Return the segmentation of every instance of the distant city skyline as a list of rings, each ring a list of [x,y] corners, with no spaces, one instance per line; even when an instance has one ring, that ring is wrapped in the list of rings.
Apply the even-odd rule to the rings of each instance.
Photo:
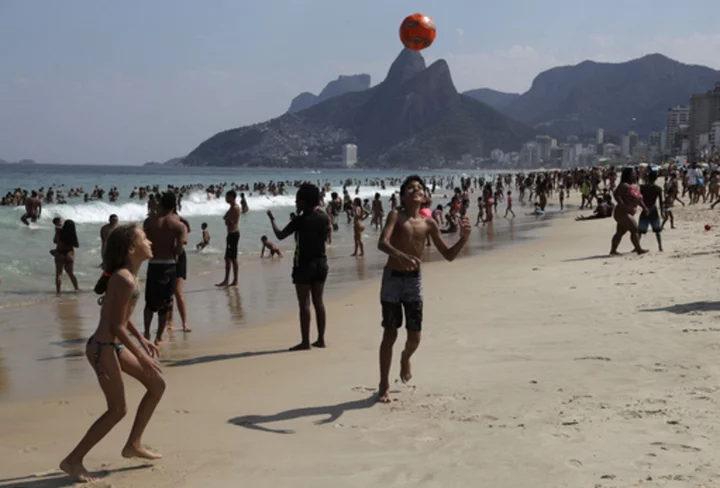
[[[701,64],[720,70],[720,38],[713,15],[694,16],[694,12],[715,12],[715,1],[695,0],[665,5],[649,0],[608,0],[601,5],[559,0],[512,0],[489,7],[481,2],[422,0],[409,5],[373,0],[358,5],[336,0],[279,0],[253,3],[219,0],[204,4],[196,0],[99,2],[92,0],[43,1],[39,0],[0,0],[0,158],[12,161],[29,157],[43,163],[94,164],[137,164],[183,156],[216,132],[273,118],[285,112],[294,96],[306,90],[318,94],[326,84],[341,74],[369,73],[374,86],[382,80],[401,47],[396,33],[403,16],[419,11],[433,17],[439,29],[435,44],[423,53],[428,63],[446,58],[458,91],[485,87],[508,92],[525,92],[536,75],[549,68],[588,60],[620,62],[657,52],[689,64]]]

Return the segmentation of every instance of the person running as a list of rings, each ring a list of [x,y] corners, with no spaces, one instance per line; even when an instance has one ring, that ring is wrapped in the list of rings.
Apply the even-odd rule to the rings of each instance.
[[[75,224],[73,220],[66,220],[59,229],[57,223],[53,242],[57,247],[49,253],[54,257],[55,267],[55,275],[56,293],[59,295],[61,291],[63,268],[68,275],[76,292],[79,290],[78,282],[74,272],[74,264],[75,254],[74,249],[79,247],[78,239]]]
[[[326,313],[323,298],[324,287],[329,271],[325,246],[327,234],[333,231],[328,215],[320,208],[320,190],[314,185],[305,182],[299,188],[296,195],[296,207],[299,214],[282,230],[278,227],[271,211],[267,211],[276,238],[282,240],[295,233],[296,245],[293,264],[292,279],[296,289],[300,315],[301,343],[291,348],[290,351],[308,350],[312,347],[325,348]],[[318,334],[317,342],[310,344],[311,299],[315,311]]]
[[[225,273],[224,280],[215,285],[219,287],[237,286],[238,270],[238,246],[240,237],[239,226],[239,218],[241,214],[240,206],[236,203],[237,193],[233,190],[229,190],[226,194],[226,202],[231,206],[223,218],[227,229],[225,260]],[[230,271],[231,267],[233,272],[233,281],[229,282]]]
[[[378,243],[378,249],[389,256],[383,274],[380,295],[382,314],[383,337],[380,347],[380,380],[378,392],[378,401],[382,403],[390,403],[389,386],[389,377],[394,345],[398,334],[398,330],[402,325],[404,310],[407,333],[405,348],[401,356],[400,379],[405,383],[412,379],[410,358],[420,345],[423,313],[423,303],[420,267],[426,236],[430,236],[436,248],[446,260],[453,261],[470,238],[471,226],[467,216],[460,219],[461,237],[452,247],[448,247],[442,236],[437,222],[433,219],[428,219],[420,215],[420,210],[425,200],[426,187],[422,179],[415,174],[405,180],[400,189],[402,209],[390,211]]]
[[[100,231],[101,243],[101,259],[104,259],[105,248],[107,240],[111,232],[119,226],[119,220],[117,214],[111,214],[108,220],[108,223],[102,226]]]
[[[156,214],[146,219],[143,225],[144,231],[152,243],[152,259],[148,262],[145,295],[144,322],[144,332],[145,338],[150,339],[150,329],[154,313],[158,314],[158,326],[155,343],[159,344],[162,340],[163,334],[167,324],[168,314],[173,307],[177,278],[177,262],[187,240],[187,231],[185,226],[179,219],[175,212],[177,200],[174,192],[166,192],[161,196]]]
[[[640,192],[644,200],[645,208],[639,217],[638,230],[639,240],[648,232],[648,228],[651,226],[657,240],[659,251],[663,252],[661,236],[662,227],[660,209],[663,209],[663,189],[656,183],[658,176],[657,172],[652,171],[648,173],[645,184],[640,187]]]
[[[30,197],[25,199],[25,206],[26,212],[21,217],[21,221],[27,226],[31,225],[30,224],[29,220],[34,223],[41,217],[42,209],[42,202],[38,195],[37,191],[32,190]]]
[[[84,459],[90,450],[103,439],[122,419],[127,411],[122,371],[142,383],[147,390],[139,406],[130,434],[121,454],[124,458],[160,459],[160,455],[145,448],[142,443],[142,436],[155,409],[163,395],[166,386],[161,374],[161,368],[154,359],[158,356],[158,348],[140,334],[131,318],[136,303],[140,295],[137,283],[138,269],[144,261],[153,256],[150,243],[142,230],[133,224],[117,228],[108,238],[104,271],[95,288],[95,293],[102,294],[99,325],[86,344],[86,358],[95,372],[107,403],[107,410],[92,425],[76,447],[60,462],[60,469],[79,482],[91,482],[95,481],[84,465]],[[131,335],[137,339],[137,343],[131,339]]]
[[[611,241],[611,248],[610,255],[619,255],[617,250],[624,234],[630,232],[630,238],[636,253],[641,254],[649,252],[641,248],[639,239],[637,223],[634,218],[638,205],[645,211],[647,210],[641,194],[635,183],[636,179],[634,170],[629,167],[622,170],[620,183],[613,194],[617,203],[615,207],[613,215],[617,224],[616,231]]]

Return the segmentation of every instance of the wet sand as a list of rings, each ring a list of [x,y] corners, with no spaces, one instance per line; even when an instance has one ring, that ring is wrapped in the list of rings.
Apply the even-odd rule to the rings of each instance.
[[[98,314],[97,297],[91,291],[79,294],[65,293],[59,298],[49,298],[46,302],[24,307],[7,307],[0,310],[0,401],[37,398],[63,391],[72,391],[96,384],[95,377],[84,356],[85,342],[97,326]],[[209,269],[206,260],[194,259],[198,254],[188,251],[189,279],[185,286],[189,322],[193,332],[186,335],[179,330],[180,316],[175,310],[176,329],[162,349],[163,358],[167,360],[183,360],[193,355],[203,341],[211,341],[231,332],[264,325],[281,317],[295,314],[297,309],[295,294],[290,278],[292,254],[289,250],[283,259],[241,259],[239,273],[240,279],[238,288],[217,289],[214,284],[222,280],[224,269],[221,260]],[[330,273],[326,287],[326,299],[336,299],[381,276],[386,256],[375,249],[379,232],[367,227],[365,240],[366,254],[365,258],[351,258],[352,247],[348,245],[334,245],[328,249]],[[544,219],[520,216],[512,222],[498,217],[492,227],[475,227],[469,244],[460,257],[466,258],[492,252],[534,239],[537,229],[551,224],[551,215]],[[295,325],[286,332],[288,348],[298,342],[299,333]],[[133,318],[142,331],[142,297]],[[434,249],[425,256],[426,261],[441,259]],[[152,330],[156,329],[157,321],[155,317]],[[447,235],[451,242],[457,236]],[[339,232],[348,232],[344,225]]]

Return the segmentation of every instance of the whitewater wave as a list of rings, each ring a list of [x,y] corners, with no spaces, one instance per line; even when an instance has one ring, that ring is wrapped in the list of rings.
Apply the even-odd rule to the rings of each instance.
[[[79,224],[85,224],[106,223],[110,214],[116,214],[121,222],[138,222],[144,220],[147,215],[147,208],[146,201],[128,201],[113,203],[102,201],[92,201],[87,203],[67,204],[51,204],[43,206],[42,216],[36,225],[40,228],[46,228],[54,217],[59,217],[65,220],[71,219]],[[228,206],[224,199],[208,199],[206,192],[193,192],[182,199],[181,215],[185,217],[222,216],[227,212]],[[248,206],[251,212],[260,211],[282,207],[291,208],[295,206],[295,194],[278,196],[264,196],[256,195],[247,197]],[[372,187],[361,187],[358,197],[363,198],[372,198],[377,191],[384,197],[388,197],[396,190],[393,188],[380,189]],[[25,209],[16,207],[13,217],[16,221]],[[342,195],[342,188],[332,188],[337,192]],[[351,190],[351,196],[356,197],[355,192]]]

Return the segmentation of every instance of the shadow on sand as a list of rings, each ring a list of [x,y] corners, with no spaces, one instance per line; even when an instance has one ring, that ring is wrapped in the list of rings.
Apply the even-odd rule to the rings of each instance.
[[[700,301],[696,302],[692,302],[683,304],[678,304],[652,309],[640,309],[641,312],[668,312],[676,314],[685,314],[693,312],[720,311],[720,302],[716,301]]]
[[[568,259],[562,261],[565,262],[578,262],[591,260],[604,259],[610,259],[614,257],[607,254],[603,254],[601,255],[597,255],[578,258]]]
[[[207,363],[212,362],[229,360],[276,354],[289,353],[288,349],[277,349],[279,350],[259,351],[252,351],[239,353],[210,355],[172,361],[174,360],[163,361],[163,365],[170,367],[187,366]]]
[[[372,407],[376,402],[376,395],[373,395],[365,399],[342,403],[341,404],[302,408],[289,410],[272,415],[250,415],[232,418],[227,422],[232,424],[250,429],[279,434],[292,434],[296,431],[289,429],[274,429],[261,425],[269,423],[296,419],[304,417],[327,416],[315,422],[316,425],[324,425],[335,421],[343,415],[346,411],[366,409]]]
[[[39,474],[33,474],[22,477],[0,479],[0,488],[58,488],[76,486],[75,481],[64,473],[58,470],[49,473]],[[120,468],[95,471],[91,472],[91,476],[100,478],[98,481],[102,483],[104,478],[112,474],[133,471],[152,467],[152,464],[143,464],[143,465],[124,467]],[[94,483],[89,486],[94,486]]]

